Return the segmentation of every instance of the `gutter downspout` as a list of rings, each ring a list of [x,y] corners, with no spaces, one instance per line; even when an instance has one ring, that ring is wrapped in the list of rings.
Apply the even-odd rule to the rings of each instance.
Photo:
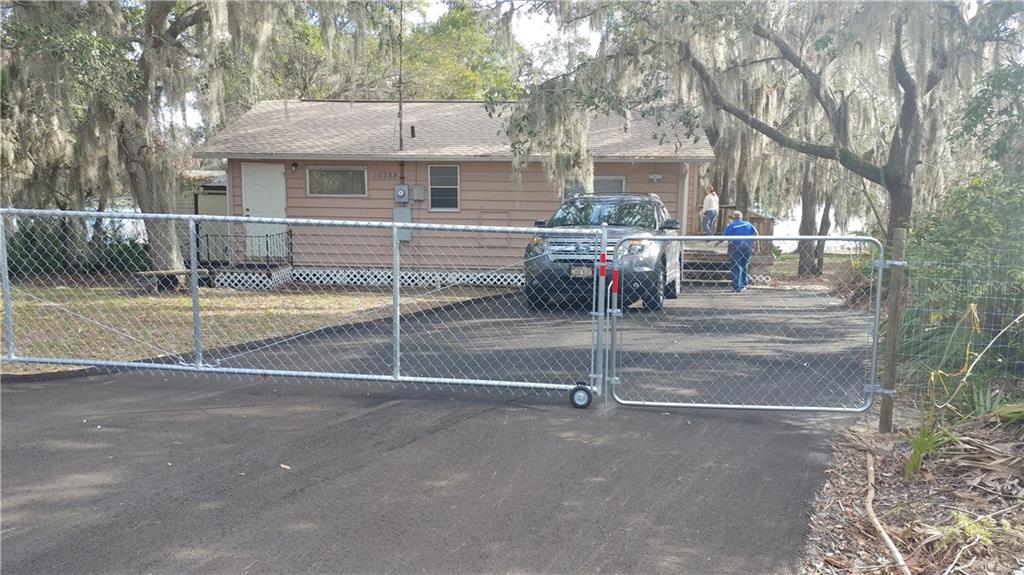
[[[689,201],[690,163],[683,163],[684,171],[684,175],[681,183],[679,208],[680,214],[680,222],[683,235],[690,235],[688,224],[690,210]]]

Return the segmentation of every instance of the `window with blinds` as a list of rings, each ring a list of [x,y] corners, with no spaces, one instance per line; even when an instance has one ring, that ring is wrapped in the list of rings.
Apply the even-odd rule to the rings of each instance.
[[[447,166],[432,165],[428,167],[429,201],[429,209],[437,211],[459,211],[459,167],[455,165]]]

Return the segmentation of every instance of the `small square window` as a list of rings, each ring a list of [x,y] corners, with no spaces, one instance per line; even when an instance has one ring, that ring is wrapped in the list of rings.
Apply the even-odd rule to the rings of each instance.
[[[625,177],[611,177],[603,176],[594,178],[594,195],[617,195],[625,193]]]

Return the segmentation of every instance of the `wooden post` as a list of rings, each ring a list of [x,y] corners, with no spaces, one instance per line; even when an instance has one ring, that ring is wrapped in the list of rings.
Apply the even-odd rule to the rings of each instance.
[[[902,306],[902,297],[905,279],[905,271],[902,265],[889,267],[888,310],[886,324],[886,340],[884,368],[881,381],[881,386],[883,390],[891,391],[896,389],[897,371],[899,360],[899,343]],[[881,410],[879,420],[879,433],[891,433],[893,429],[893,394],[884,392],[881,399]],[[900,262],[904,261],[907,232],[905,228],[894,228],[893,233],[893,248],[891,260]]]

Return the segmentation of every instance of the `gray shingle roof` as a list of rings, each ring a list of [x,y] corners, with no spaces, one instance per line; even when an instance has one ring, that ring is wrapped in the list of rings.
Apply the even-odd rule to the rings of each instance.
[[[489,118],[482,102],[408,102],[404,103],[405,149],[398,151],[397,102],[366,102],[277,100],[260,102],[200,148],[194,156],[204,158],[387,159],[508,159],[511,155],[509,144],[503,133],[503,118]],[[623,119],[597,115],[591,120],[590,131],[591,152],[595,159],[647,160],[711,160],[713,156],[711,148],[702,139],[695,143],[684,136],[664,138],[664,143],[659,143],[654,134],[666,132],[650,120],[634,120],[626,131]],[[413,125],[417,136],[411,139],[408,132]]]

